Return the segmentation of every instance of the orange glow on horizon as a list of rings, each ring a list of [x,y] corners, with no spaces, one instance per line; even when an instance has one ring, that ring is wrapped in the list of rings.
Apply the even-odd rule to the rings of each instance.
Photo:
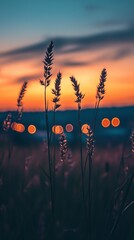
[[[93,61],[100,56],[105,55],[112,54],[113,52],[113,48],[106,47],[105,49],[98,49],[96,52],[95,50],[90,52],[90,59],[88,52],[81,52],[71,53],[60,55],[55,56],[55,60],[54,65],[52,69],[52,74],[53,72],[51,83],[47,90],[47,94],[49,105],[49,111],[53,108],[51,88],[53,88],[56,75],[59,69],[61,70],[63,80],[61,83],[61,95],[60,102],[61,106],[58,110],[73,109],[77,109],[77,103],[75,102],[76,96],[75,98],[74,90],[70,81],[69,77],[73,75],[77,80],[80,85],[81,92],[86,95],[82,101],[82,108],[88,108],[94,107],[95,101],[96,91],[96,87],[98,84],[101,72],[104,67],[107,69],[106,94],[100,104],[100,107],[123,106],[132,105],[134,104],[133,91],[134,93],[133,83],[134,75],[133,64],[134,58],[132,55],[128,57],[124,58],[117,61],[105,60],[105,58],[99,62]],[[1,63],[0,75],[1,83],[1,90],[0,109],[1,111],[10,110],[16,110],[17,98],[19,94],[20,89],[24,79],[28,79],[29,81],[26,93],[23,100],[24,107],[24,111],[31,111],[44,110],[44,91],[43,86],[40,85],[39,80],[43,75],[43,68],[42,59],[38,58],[22,59],[18,61],[7,61]],[[59,64],[63,62],[68,58],[77,63],[79,58],[83,62],[87,62],[87,64],[79,66],[63,66]],[[117,45],[114,50],[118,50]],[[43,59],[43,52],[42,57]]]

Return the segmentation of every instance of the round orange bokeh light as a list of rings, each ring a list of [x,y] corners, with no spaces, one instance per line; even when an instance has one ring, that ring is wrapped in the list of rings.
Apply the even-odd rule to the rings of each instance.
[[[103,118],[101,123],[104,128],[106,128],[110,126],[110,120],[108,118],[104,118],[104,120]]]
[[[30,125],[29,124],[28,129],[29,134],[34,134],[36,131],[36,127],[34,125]]]
[[[61,134],[63,131],[63,127],[59,125],[56,125],[52,127],[52,132],[56,134]]]
[[[83,124],[81,128],[82,133],[87,134],[89,133],[90,126],[87,124]]]
[[[25,130],[25,126],[23,124],[19,123],[17,125],[17,132],[24,132]]]
[[[118,127],[120,124],[120,119],[116,117],[114,117],[111,121],[112,126],[114,127]]]
[[[25,126],[23,124],[14,122],[11,124],[12,131],[13,130],[21,133],[25,131]]]
[[[73,130],[73,125],[71,124],[67,124],[66,127],[65,127],[67,132],[72,132]]]

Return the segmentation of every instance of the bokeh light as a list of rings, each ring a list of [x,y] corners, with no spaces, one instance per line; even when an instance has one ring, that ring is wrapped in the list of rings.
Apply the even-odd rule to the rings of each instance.
[[[56,134],[61,134],[63,131],[63,127],[60,125],[56,125],[52,127],[52,132]]]
[[[118,117],[114,117],[111,121],[112,126],[114,127],[118,127],[120,124],[120,119]]]
[[[67,132],[72,132],[73,130],[73,125],[71,124],[67,124],[65,128]]]
[[[35,125],[30,125],[29,124],[28,129],[29,134],[34,134],[36,132],[36,128]]]
[[[87,124],[83,124],[81,128],[82,133],[83,133],[87,135],[88,135],[90,127],[91,126]]]
[[[25,131],[25,126],[23,124],[14,122],[11,124],[12,131],[13,130],[21,133]]]
[[[107,118],[103,118],[101,123],[104,128],[106,128],[110,126],[110,120]]]
[[[17,127],[17,123],[15,122],[14,121],[11,125],[12,130],[16,131]]]

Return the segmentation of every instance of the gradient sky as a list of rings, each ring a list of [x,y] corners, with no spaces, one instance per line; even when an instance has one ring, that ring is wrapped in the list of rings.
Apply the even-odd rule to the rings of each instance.
[[[96,89],[101,71],[105,67],[108,73],[106,88],[106,95],[100,106],[121,106],[134,104],[134,15],[133,11],[134,7],[134,0],[89,0],[70,0],[66,1],[62,0],[22,0],[0,0],[0,53],[0,87],[1,91],[0,98],[0,110],[15,109],[18,95],[22,84],[25,80],[29,81],[27,92],[24,101],[24,110],[43,110],[43,88],[39,83],[39,79],[43,78],[43,66],[42,62],[46,48],[52,39],[55,47],[54,50],[55,55],[53,69],[53,75],[49,92],[49,107],[52,108],[51,100],[52,98],[51,91],[57,72],[61,71],[63,76],[62,83],[61,109],[76,107],[73,91],[69,77],[74,75],[80,84],[82,92],[86,94],[83,103],[83,107],[93,107],[95,101]]]

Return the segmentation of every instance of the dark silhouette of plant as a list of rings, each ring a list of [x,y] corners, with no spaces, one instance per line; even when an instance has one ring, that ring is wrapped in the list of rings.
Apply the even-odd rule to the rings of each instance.
[[[81,105],[82,99],[83,99],[85,95],[80,91],[80,83],[79,85],[77,81],[74,76],[70,77],[76,98],[75,102],[77,103],[78,120],[78,127],[79,143],[80,159],[81,173],[82,189],[83,208],[84,212],[84,220],[86,224],[86,209],[85,196],[85,192],[84,175],[83,157],[82,142],[82,135],[81,126],[82,128],[81,121]]]
[[[61,83],[62,75],[60,72],[57,74],[57,77],[55,81],[55,87],[56,88],[52,89],[52,93],[54,96],[53,100],[52,100],[54,104],[54,111],[56,111],[61,105],[59,103],[61,92],[61,85],[60,87]]]
[[[104,98],[105,94],[105,85],[107,74],[107,72],[105,68],[104,68],[101,73],[100,78],[100,79],[99,83],[97,87],[96,99],[95,108],[95,118],[94,120],[93,131],[95,135],[96,121],[97,123],[97,117],[100,101]]]
[[[54,46],[52,40],[48,47],[46,51],[43,63],[44,63],[44,80],[40,80],[41,85],[45,86],[44,87],[44,99],[45,111],[46,123],[47,137],[47,141],[48,149],[47,147],[48,157],[49,170],[50,188],[50,194],[51,204],[52,220],[53,232],[55,228],[54,211],[54,202],[53,187],[53,183],[52,168],[52,164],[50,148],[50,133],[49,128],[48,111],[47,94],[47,88],[50,84],[52,73],[51,73],[53,61],[53,48]]]
[[[24,97],[27,87],[28,83],[29,82],[25,81],[22,86],[17,100],[17,104],[18,110],[17,108],[18,115],[17,119],[18,118],[19,121],[21,119],[23,111],[23,101],[22,101]]]

